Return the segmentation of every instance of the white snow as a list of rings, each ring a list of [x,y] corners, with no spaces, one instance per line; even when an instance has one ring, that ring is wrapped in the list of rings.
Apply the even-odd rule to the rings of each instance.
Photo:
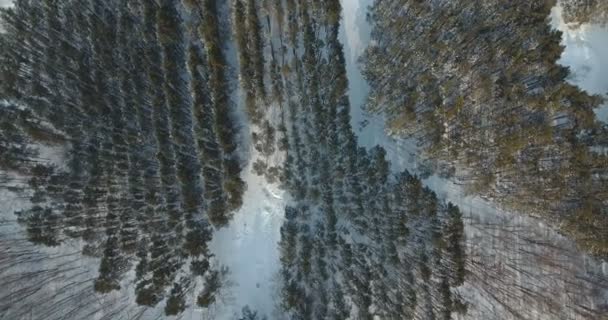
[[[255,176],[249,165],[245,170],[244,178],[248,186],[244,196],[244,205],[236,214],[228,226],[217,231],[211,243],[212,252],[216,255],[220,262],[230,268],[229,280],[231,284],[225,306],[220,308],[217,319],[231,319],[234,312],[239,313],[243,306],[248,305],[260,315],[267,315],[271,320],[279,300],[277,286],[276,277],[280,268],[279,251],[277,246],[280,239],[280,228],[283,222],[284,208],[283,192],[276,186],[268,184],[263,177]]]
[[[350,59],[352,60],[356,59],[365,48],[365,39],[362,38],[364,34],[369,34],[369,32],[361,32],[360,27],[367,27],[367,24],[361,26],[358,22],[357,15],[364,11],[366,2],[371,5],[371,1],[365,1],[347,0],[343,5],[343,12],[342,10],[343,18],[344,30],[348,39],[348,45],[350,49]]]
[[[608,99],[608,25],[600,26],[602,25],[587,23],[577,26],[565,22],[562,15],[563,9],[559,4],[553,8],[551,15],[551,24],[554,28],[563,32],[562,44],[566,47],[558,63],[571,68],[572,75],[569,81],[592,94],[605,95]],[[608,101],[596,111],[599,119],[604,122],[608,122]]]

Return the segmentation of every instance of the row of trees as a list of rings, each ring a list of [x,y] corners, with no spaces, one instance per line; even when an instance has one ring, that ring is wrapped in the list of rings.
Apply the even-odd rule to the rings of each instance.
[[[244,1],[238,0],[233,3],[234,13],[234,32],[235,38],[239,51],[239,69],[241,86],[245,92],[245,104],[250,120],[255,124],[259,124],[264,115],[264,106],[266,98],[265,72],[265,58],[264,51],[265,41],[260,18],[260,14],[255,0],[250,0]]]
[[[186,308],[186,298],[198,290],[198,304],[203,308],[213,303],[224,273],[211,267],[213,260],[207,246],[212,237],[212,228],[225,226],[241,204],[245,185],[240,177],[241,161],[237,154],[236,129],[221,37],[217,29],[220,14],[214,1],[151,0],[123,1],[19,0],[0,14],[4,32],[0,35],[2,74],[1,94],[3,99],[0,135],[0,167],[28,176],[32,207],[15,213],[32,243],[55,247],[66,242],[83,243],[82,254],[100,258],[99,273],[93,284],[96,292],[106,293],[126,287],[126,273],[134,269],[135,300],[140,306],[155,306],[164,300],[166,315],[177,315]],[[38,158],[34,144],[65,145],[65,166],[56,167]]]
[[[233,5],[233,31],[235,43],[238,49],[239,77],[245,110],[251,123],[251,143],[256,152],[252,160],[252,168],[255,175],[264,176],[269,183],[276,183],[283,179],[281,164],[282,158],[286,147],[284,102],[286,101],[285,90],[285,78],[290,72],[286,59],[289,55],[287,43],[283,42],[284,6],[282,1],[276,1],[234,0]]]
[[[12,102],[2,101],[0,107],[0,170],[5,171],[15,171],[23,173],[27,173],[26,168],[37,162],[41,162],[45,160],[40,158],[37,151],[30,143],[32,138],[50,145],[60,144],[65,142],[63,135],[52,128],[49,124],[42,121],[33,114],[31,110],[20,108],[20,106]]]
[[[417,138],[424,157],[430,159],[437,169],[452,175],[473,194],[481,194],[511,208],[542,215],[552,222],[556,222],[587,251],[600,256],[608,255],[607,220],[607,179],[608,158],[606,154],[596,152],[597,148],[605,146],[605,127],[595,118],[594,109],[602,102],[599,97],[589,95],[565,81],[570,71],[556,62],[563,51],[560,32],[551,29],[547,20],[555,1],[516,1],[507,4],[501,1],[443,1],[428,3],[407,0],[377,1],[369,13],[373,41],[363,57],[364,75],[370,84],[371,90],[367,106],[370,111],[386,114],[387,126],[395,135]]]

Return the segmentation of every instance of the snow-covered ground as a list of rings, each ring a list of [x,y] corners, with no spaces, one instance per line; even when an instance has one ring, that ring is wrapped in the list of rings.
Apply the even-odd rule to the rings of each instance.
[[[563,32],[562,43],[566,48],[558,62],[563,65],[571,68],[572,74],[570,82],[577,85],[581,88],[592,94],[605,95],[608,99],[608,25],[602,26],[588,23],[576,26],[565,23],[562,14],[563,9],[559,5],[553,8],[551,16],[551,23],[554,28]],[[604,122],[608,122],[608,100],[604,105],[597,110],[598,118]]]
[[[276,186],[268,184],[263,177],[257,176],[251,172],[251,167],[246,167],[244,177],[249,187],[245,193],[243,207],[237,212],[228,227],[222,228],[215,233],[211,244],[211,248],[221,264],[228,266],[230,270],[228,287],[223,289],[226,293],[225,307],[217,313],[217,319],[232,319],[235,312],[239,313],[243,306],[248,305],[262,315],[266,315],[271,319],[275,319],[273,315],[279,301],[276,278],[280,265],[278,245],[280,238],[280,228],[283,222],[284,210],[284,203],[283,192]]]
[[[225,287],[221,289],[221,301],[216,307],[202,314],[203,319],[237,319],[243,307],[248,306],[260,316],[265,316],[269,319],[280,319],[278,304],[280,304],[278,276],[281,265],[278,247],[280,236],[280,229],[283,223],[285,204],[287,195],[276,185],[268,183],[264,177],[258,176],[252,172],[252,164],[261,156],[253,147],[251,140],[251,132],[255,129],[249,121],[245,111],[245,95],[238,83],[238,68],[237,49],[233,38],[227,41],[224,52],[232,73],[230,78],[233,86],[232,99],[238,106],[234,115],[242,125],[239,135],[240,146],[239,155],[248,163],[241,176],[248,186],[243,198],[243,205],[235,214],[228,226],[215,231],[210,247],[218,263],[229,268]],[[275,124],[280,117],[280,107],[274,104],[267,107],[266,119]],[[266,160],[270,167],[281,164],[283,160],[283,153],[278,153]],[[221,9],[223,15],[230,17],[229,1]],[[272,40],[276,42],[279,36],[273,33]],[[225,29],[224,34],[230,34],[231,30]],[[265,56],[270,57],[269,47]],[[223,25],[224,29],[230,25]]]
[[[599,262],[581,253],[572,242],[547,225],[536,219],[517,213],[503,211],[487,200],[466,195],[463,188],[451,181],[434,175],[423,182],[441,197],[459,206],[465,215],[467,237],[470,243],[467,252],[478,269],[470,270],[472,274],[460,293],[474,303],[468,314],[467,319],[480,319],[484,318],[507,319],[517,318],[535,319],[585,319],[574,311],[579,305],[593,309],[602,309],[608,307],[608,264]],[[395,171],[408,170],[415,173],[418,166],[417,149],[414,141],[390,137],[385,132],[382,115],[370,115],[362,110],[369,88],[361,74],[357,60],[369,43],[370,26],[365,19],[366,9],[374,0],[341,0],[344,11],[341,40],[345,46],[346,64],[350,87],[351,123],[357,134],[360,145],[370,148],[376,145],[384,147]],[[587,77],[597,74],[597,79],[608,80],[607,73],[598,69],[602,59],[606,59],[608,54],[587,59],[581,65],[594,70],[591,74],[583,75],[574,70],[583,88],[595,93],[603,87]],[[566,50],[561,62],[574,64],[575,58],[569,58],[571,48]],[[600,49],[608,44],[608,40],[600,43],[592,42],[587,47]],[[520,315],[510,314],[509,309],[520,311]],[[583,86],[593,81],[599,87]],[[569,43],[567,33],[564,42]],[[590,38],[596,37],[592,31]]]

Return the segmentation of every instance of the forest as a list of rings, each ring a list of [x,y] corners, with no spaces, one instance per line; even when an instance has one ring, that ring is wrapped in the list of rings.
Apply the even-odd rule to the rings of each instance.
[[[99,258],[98,275],[92,284],[96,292],[105,294],[121,288],[124,275],[134,269],[134,294],[137,305],[154,306],[164,300],[166,315],[175,315],[185,310],[184,296],[194,289],[196,281],[203,281],[197,302],[201,307],[212,303],[221,270],[212,269],[207,244],[212,238],[212,230],[228,223],[233,212],[239,208],[245,186],[239,175],[243,165],[237,150],[238,125],[229,96],[232,90],[226,78],[222,52],[218,48],[221,36],[217,28],[220,13],[214,1],[189,4],[187,8],[179,1],[16,1],[12,9],[1,12],[5,32],[1,36],[3,68],[2,94],[5,100],[2,110],[2,169],[14,171],[29,178],[22,188],[32,204],[30,208],[15,213],[20,224],[24,226],[28,240],[38,245],[59,246],[66,242],[79,243],[82,255]],[[38,143],[65,146],[65,163],[61,166],[46,165],[32,146]],[[27,298],[29,291],[13,297]],[[16,316],[27,310],[14,310]]]
[[[353,103],[348,56],[352,53],[345,37],[345,1],[333,0],[16,0],[0,14],[0,319],[358,319],[509,319],[602,319],[608,310],[608,274],[604,260],[608,255],[608,153],[608,128],[593,113],[605,101],[568,82],[571,70],[557,63],[563,51],[560,34],[547,22],[556,1],[376,0],[362,9],[371,28],[371,40],[357,64],[370,89],[363,106]],[[269,193],[268,185],[284,191],[278,217],[262,217],[276,221],[276,274],[272,280],[259,279],[255,287],[271,286],[273,294],[262,304],[244,304],[238,296],[255,296],[267,291],[244,292],[223,256],[240,254],[222,251],[222,234],[237,224],[266,236],[241,217],[263,215],[250,209],[250,203],[267,201],[249,196],[254,191]],[[383,145],[362,146],[354,109],[382,116],[387,134],[395,141],[414,141],[420,161],[411,171],[400,163],[408,156]],[[574,25],[607,22],[604,1],[563,0],[564,19]],[[428,183],[430,177],[441,177],[510,214],[489,214],[481,208],[467,206]],[[237,257],[238,263],[258,273],[257,262]]]
[[[608,155],[598,151],[606,147],[607,125],[597,120],[593,110],[603,102],[601,96],[592,96],[566,81],[570,71],[557,63],[563,50],[560,31],[552,30],[547,20],[555,1],[517,1],[506,4],[501,1],[486,1],[482,4],[469,1],[441,1],[436,5],[426,5],[413,0],[377,2],[369,12],[374,45],[369,46],[361,60],[366,78],[372,88],[366,107],[373,112],[387,114],[387,127],[396,135],[415,139],[432,169],[446,176],[453,177],[466,186],[471,194],[479,194],[511,209],[542,217],[576,240],[584,250],[603,258],[608,254],[607,221],[607,181]],[[573,1],[566,1],[567,20],[583,22],[589,20],[589,9],[601,15],[605,2],[597,1],[582,9]]]

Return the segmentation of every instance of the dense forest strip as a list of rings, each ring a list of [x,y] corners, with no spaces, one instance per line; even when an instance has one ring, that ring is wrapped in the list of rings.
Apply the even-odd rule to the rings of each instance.
[[[218,18],[220,14],[217,3],[213,0],[205,0],[197,6],[202,19],[200,30],[206,45],[210,69],[209,84],[215,111],[215,123],[220,144],[223,150],[224,162],[224,186],[228,196],[227,204],[230,211],[237,209],[242,205],[241,197],[246,186],[240,177],[240,160],[236,152],[237,148],[236,133],[237,128],[231,117],[234,106],[230,96],[227,62],[222,49],[222,41],[220,35]],[[219,225],[225,224],[229,221],[229,217],[222,217],[215,223]]]
[[[347,83],[342,46],[338,40],[340,6],[338,1],[299,3],[287,9],[287,15],[301,16],[294,40],[303,46],[301,51],[293,57],[291,73],[287,76],[287,159],[284,172],[285,186],[295,199],[285,211],[286,221],[281,230],[281,249],[284,309],[295,318],[310,319],[322,318],[343,319],[350,317],[369,319],[376,317],[408,319],[416,316],[422,319],[429,319],[457,312],[466,313],[465,304],[454,289],[464,282],[464,239],[462,218],[456,207],[442,202],[415,177],[406,172],[395,175],[391,174],[382,148],[366,151],[358,147],[350,122]]]
[[[204,184],[203,193],[207,203],[207,211],[212,221],[216,220],[225,215],[227,208],[226,198],[227,196],[224,187],[224,171],[223,154],[219,143],[215,125],[214,126],[215,113],[209,92],[209,73],[204,45],[200,40],[198,28],[195,28],[192,35],[193,41],[190,48],[189,57],[189,67],[192,73],[192,82],[191,89],[194,93],[194,99],[193,112],[195,120],[194,131],[198,146],[199,156],[203,165],[202,171]]]
[[[236,150],[233,108],[224,68],[215,1],[188,2],[187,7],[179,0],[97,1],[37,1],[19,0],[11,8],[2,10],[1,58],[3,62],[2,104],[2,170],[13,170],[27,182],[23,187],[8,190],[31,202],[14,212],[31,244],[47,246],[50,251],[78,245],[94,267],[76,278],[79,292],[95,291],[100,294],[134,289],[139,314],[156,312],[154,307],[163,302],[165,315],[176,315],[184,311],[186,298],[198,295],[200,307],[208,308],[225,272],[216,268],[206,245],[212,239],[212,224],[220,228],[229,222],[232,212],[240,207],[244,184],[240,177],[241,165]],[[42,144],[61,150],[67,164],[59,166],[38,157]],[[133,311],[126,300],[106,310],[105,318]],[[55,317],[83,315],[77,308],[54,313]],[[35,296],[49,291],[23,287]],[[5,316],[16,316],[23,308],[14,308],[15,312]],[[42,286],[60,279],[50,277]],[[41,308],[35,310],[37,316],[44,312]],[[32,301],[23,299],[24,308]]]

